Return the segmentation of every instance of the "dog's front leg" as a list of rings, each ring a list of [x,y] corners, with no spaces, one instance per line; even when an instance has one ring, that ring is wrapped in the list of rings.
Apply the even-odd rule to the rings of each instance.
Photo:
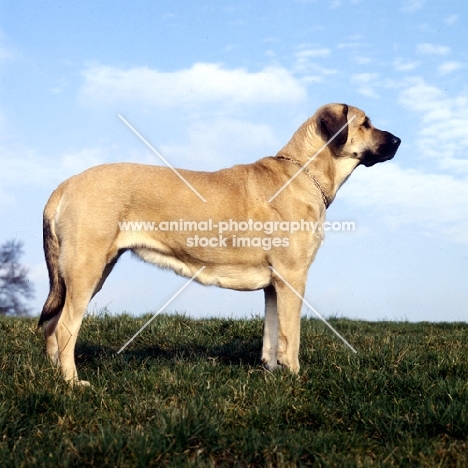
[[[276,369],[278,366],[278,360],[277,356],[278,350],[278,324],[277,301],[276,289],[271,285],[264,289],[265,299],[265,313],[264,332],[262,356],[262,360],[267,369],[272,370]]]
[[[274,283],[277,296],[278,318],[278,345],[277,360],[278,364],[285,366],[293,373],[298,373],[300,368],[298,356],[299,356],[300,336],[300,319],[302,302],[302,298],[304,294],[306,281],[306,274],[300,276],[296,273],[283,279],[275,279]]]

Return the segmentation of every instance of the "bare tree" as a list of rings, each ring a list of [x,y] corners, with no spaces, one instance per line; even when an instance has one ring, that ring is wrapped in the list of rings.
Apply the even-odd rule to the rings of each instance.
[[[11,240],[4,243],[0,248],[0,315],[16,315],[21,316],[28,315],[30,311],[29,307],[24,303],[23,299],[31,299],[34,295],[34,289],[27,277],[28,271],[27,267],[19,263],[19,259],[23,252],[23,242],[15,240]]]

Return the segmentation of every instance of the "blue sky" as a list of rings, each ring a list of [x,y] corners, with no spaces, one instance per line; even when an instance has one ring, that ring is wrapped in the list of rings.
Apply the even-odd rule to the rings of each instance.
[[[13,2],[0,6],[0,242],[15,238],[25,242],[25,260],[36,289],[35,312],[39,314],[49,288],[42,250],[42,210],[51,192],[61,181],[89,167],[105,162],[128,161],[156,164],[162,163],[117,117],[121,113],[173,166],[202,170],[214,170],[276,154],[302,122],[324,103],[344,102],[364,109],[377,127],[388,130],[403,139],[395,160],[369,168],[359,167],[338,194],[328,213],[328,221],[355,221],[356,232],[328,233],[309,274],[306,298],[322,315],[375,320],[468,320],[468,95],[467,2],[460,0],[441,2],[414,0],[386,2],[358,1],[208,1],[198,2],[181,1]],[[125,256],[121,260],[101,292],[91,301],[90,311],[106,307],[113,312],[143,313],[158,310],[187,280]],[[196,316],[249,316],[263,313],[263,293],[222,290],[192,284],[166,309]]]

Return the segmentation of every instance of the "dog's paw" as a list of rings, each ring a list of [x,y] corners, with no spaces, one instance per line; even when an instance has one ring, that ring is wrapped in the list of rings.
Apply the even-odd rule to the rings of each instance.
[[[269,371],[272,372],[281,368],[284,367],[275,360],[268,360],[262,359],[262,363],[264,368]]]
[[[58,348],[55,348],[51,350],[46,348],[45,352],[46,352],[47,357],[53,366],[61,367],[60,366],[60,361]]]
[[[77,386],[84,387],[91,387],[91,383],[89,381],[83,380],[78,380],[76,384]]]
[[[67,382],[73,387],[91,387],[91,383],[89,381],[74,379]]]
[[[298,362],[291,364],[289,364],[283,363],[278,360],[278,368],[284,369],[296,375],[299,374],[300,367]]]
[[[284,369],[292,373],[297,375],[299,373],[300,367],[299,361],[297,358],[289,359],[288,358],[285,353],[278,353],[277,362],[277,366],[282,369]]]

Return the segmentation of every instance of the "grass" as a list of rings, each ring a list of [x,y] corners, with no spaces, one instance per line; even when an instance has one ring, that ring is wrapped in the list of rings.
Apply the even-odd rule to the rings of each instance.
[[[84,319],[77,347],[77,364],[80,378],[92,381],[92,388],[69,388],[45,358],[43,340],[33,319],[0,318],[0,466],[120,467],[175,466],[193,467],[230,466],[351,466],[437,466],[441,467],[468,466],[468,325],[461,323],[445,324],[377,322],[373,323],[336,319],[330,321],[359,351],[355,356],[318,321],[305,319],[302,324],[301,371],[299,378],[284,372],[271,374],[260,367],[262,323],[260,319],[244,320],[222,319],[192,320],[183,316],[159,316],[120,356],[115,353],[150,317],[102,316]]]

